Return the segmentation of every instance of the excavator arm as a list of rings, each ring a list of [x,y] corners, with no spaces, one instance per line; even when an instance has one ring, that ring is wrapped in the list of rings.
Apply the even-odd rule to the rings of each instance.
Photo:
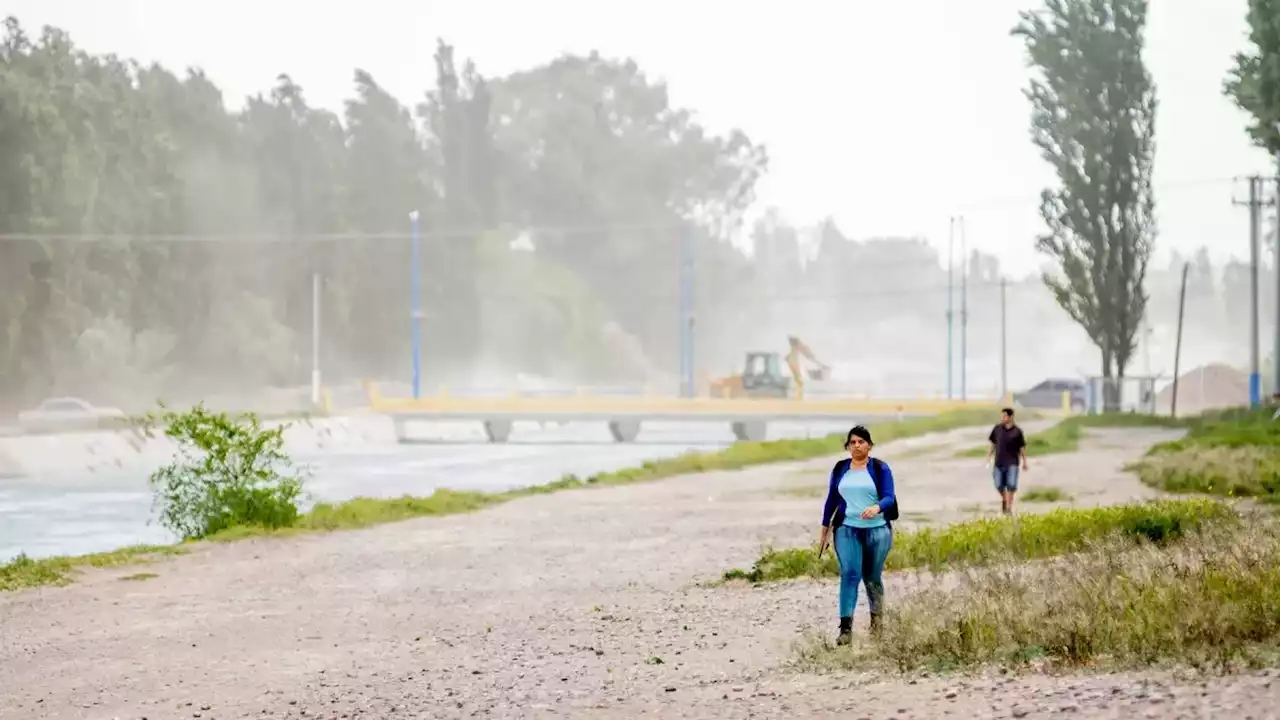
[[[801,357],[812,363],[815,367],[808,369],[807,375],[809,380],[822,381],[828,379],[831,368],[817,358],[810,348],[796,336],[789,336],[790,351],[786,357],[786,362],[796,384],[796,397],[803,400],[806,378],[800,363]]]

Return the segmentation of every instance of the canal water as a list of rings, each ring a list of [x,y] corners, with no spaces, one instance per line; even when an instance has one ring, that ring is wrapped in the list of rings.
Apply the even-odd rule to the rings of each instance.
[[[646,423],[636,443],[614,444],[604,424],[517,425],[508,444],[486,444],[479,423],[456,424],[424,424],[411,428],[413,443],[399,444],[390,441],[352,442],[292,451],[294,460],[309,472],[306,488],[310,501],[338,502],[360,496],[385,498],[406,495],[428,495],[438,489],[497,491],[553,482],[569,472],[581,476],[638,465],[644,461],[727,447],[734,440],[727,426],[704,423]],[[145,452],[120,460],[73,463],[57,457],[57,443],[47,437],[31,439],[31,456],[39,460],[15,468],[12,458],[23,455],[22,438],[5,438],[10,467],[0,478],[0,564],[22,553],[34,558],[106,551],[137,543],[166,543],[176,540],[156,522],[147,476],[168,459],[164,453]],[[843,425],[776,424],[770,425],[770,437],[820,436],[843,429]]]

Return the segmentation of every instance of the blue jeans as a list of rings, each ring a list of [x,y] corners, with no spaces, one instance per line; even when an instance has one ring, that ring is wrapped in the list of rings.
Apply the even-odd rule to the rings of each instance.
[[[998,492],[1011,491],[1018,491],[1019,469],[1019,465],[1014,465],[1005,467],[995,466],[992,473],[995,488]]]
[[[870,612],[877,615],[881,610],[884,593],[882,578],[883,567],[892,545],[892,531],[886,526],[871,528],[859,528],[840,526],[834,532],[834,548],[840,568],[839,617],[852,617],[857,602],[859,582],[866,583]]]

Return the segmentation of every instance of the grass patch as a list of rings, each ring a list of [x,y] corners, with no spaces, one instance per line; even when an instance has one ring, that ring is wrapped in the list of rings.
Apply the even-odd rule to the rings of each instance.
[[[148,572],[140,572],[120,577],[119,580],[122,581],[135,582],[148,580],[157,578],[159,574]]]
[[[854,648],[832,648],[827,640],[811,641],[801,648],[802,661],[816,669],[842,669],[884,663],[903,671],[922,669],[947,670],[987,664],[1022,665],[1037,661],[1059,666],[1140,666],[1167,662],[1225,669],[1271,662],[1280,639],[1280,533],[1274,523],[1259,520],[1228,528],[1209,524],[1173,545],[1133,544],[1124,538],[1107,538],[1067,561],[1051,563],[1032,569],[1006,567],[969,570],[947,588],[942,582],[912,593],[887,612],[883,642],[865,642]]]
[[[1081,425],[1076,418],[1068,418],[1039,433],[1026,435],[1026,453],[1028,457],[1037,457],[1045,455],[1075,452],[1079,449],[1079,442],[1082,436]],[[987,444],[961,451],[955,456],[960,457],[983,457],[988,453],[991,446]]]
[[[186,554],[187,550],[181,546],[165,546],[139,545],[108,552],[72,557],[56,557],[34,560],[22,554],[8,563],[0,566],[0,591],[11,591],[42,586],[63,586],[71,583],[77,570],[87,567],[101,568],[150,562],[158,557]]]
[[[1247,407],[1209,413],[1186,420],[1187,433],[1181,439],[1158,444],[1148,452],[1152,455],[1175,453],[1187,449],[1262,447],[1280,448],[1280,422],[1271,421],[1272,410],[1266,409],[1252,410]]]
[[[1178,493],[1198,493],[1226,497],[1253,497],[1272,502],[1280,501],[1280,422],[1272,422],[1270,409],[1253,410],[1242,408],[1211,413],[1187,421],[1188,432],[1183,438],[1153,446],[1145,458],[1129,466],[1146,484],[1164,491]]]
[[[739,469],[757,465],[839,455],[843,436],[834,433],[825,437],[738,443],[717,452],[691,453],[672,458],[646,462],[639,466],[580,478],[571,474],[551,483],[500,493],[489,493],[441,489],[426,497],[407,496],[390,499],[357,498],[338,504],[317,504],[310,512],[300,515],[291,527],[276,529],[239,525],[211,534],[205,539],[219,542],[361,528],[422,517],[448,515],[472,512],[522,497],[547,494],[572,489],[621,485],[710,471]],[[186,553],[183,545],[130,548],[95,555],[32,560],[23,556],[0,568],[0,591],[10,591],[46,585],[65,585],[71,581],[75,567],[85,566],[101,567],[146,561],[149,555]],[[996,412],[993,408],[979,407],[898,421],[888,420],[872,427],[877,443],[982,424]]]
[[[1188,500],[1168,500],[1084,509],[1063,508],[1041,514],[971,520],[941,528],[922,528],[910,531],[895,530],[894,545],[885,565],[888,570],[923,568],[936,570],[1048,558],[1086,550],[1089,544],[1117,534],[1135,543],[1145,541],[1161,544],[1176,539],[1207,524],[1232,526],[1239,520],[1231,506],[1214,500],[1196,499]],[[726,580],[740,579],[755,583],[806,577],[834,577],[839,571],[834,554],[828,550],[820,561],[812,547],[777,550],[767,549],[750,570],[734,569],[723,574]]]
[[[1274,502],[1280,500],[1280,451],[1272,447],[1245,446],[1241,447],[1193,447],[1173,452],[1157,453],[1129,466],[1145,484],[1170,493],[1197,493],[1228,497],[1252,497]]]
[[[1032,502],[1049,503],[1069,501],[1074,498],[1059,488],[1053,487],[1046,487],[1044,488],[1034,488],[1020,492],[1018,495],[1019,499],[1024,502]]]
[[[1083,415],[1074,417],[1070,420],[1082,427],[1105,428],[1168,428],[1172,429],[1188,427],[1195,422],[1194,418],[1181,417],[1177,418],[1161,415],[1154,415],[1134,413],[1105,413],[1093,415]]]

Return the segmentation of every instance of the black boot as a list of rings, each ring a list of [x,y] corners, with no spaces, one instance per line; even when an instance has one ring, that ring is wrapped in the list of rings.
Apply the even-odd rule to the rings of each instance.
[[[837,645],[850,645],[852,637],[852,617],[841,617],[839,623],[839,632],[837,640]]]
[[[879,613],[870,613],[870,632],[873,637],[878,637],[881,633],[883,628],[882,617]]]

